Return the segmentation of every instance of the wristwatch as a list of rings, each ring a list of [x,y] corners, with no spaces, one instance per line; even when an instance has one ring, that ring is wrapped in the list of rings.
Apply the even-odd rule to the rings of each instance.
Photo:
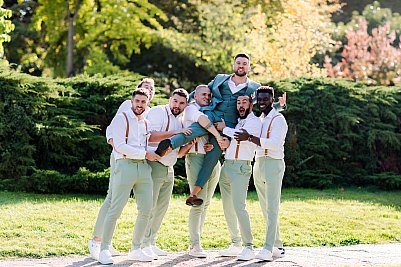
[[[252,142],[253,135],[249,135],[248,140],[248,141]]]

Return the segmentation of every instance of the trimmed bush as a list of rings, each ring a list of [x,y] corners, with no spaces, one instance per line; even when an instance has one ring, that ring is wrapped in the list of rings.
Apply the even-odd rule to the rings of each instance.
[[[327,79],[298,78],[280,81],[267,82],[276,88],[276,97],[285,91],[288,96],[288,110],[284,112],[289,126],[285,147],[287,171],[284,186],[300,186],[322,188],[334,185],[356,184],[355,177],[364,177],[390,171],[396,175],[401,175],[401,87],[368,87],[361,83],[354,83],[343,80]],[[361,185],[369,185],[374,181],[380,182],[379,180],[363,178],[357,182]],[[389,187],[379,182],[378,186]]]
[[[124,76],[96,77],[79,76],[74,78],[53,80],[35,77],[6,70],[0,72],[0,125],[0,189],[21,190],[45,193],[68,192],[84,192],[105,194],[108,186],[110,146],[105,143],[104,132],[121,102],[127,99],[141,77],[137,76]],[[298,78],[264,83],[273,85],[276,89],[276,96],[285,91],[288,95],[288,109],[283,113],[287,119],[289,127],[285,146],[287,167],[283,186],[297,186],[323,188],[338,185],[378,186],[385,189],[400,189],[401,168],[401,87],[368,87],[361,83],[354,83],[343,80],[311,78]],[[188,193],[183,160],[179,160],[175,167],[176,179],[175,193]],[[167,95],[162,92],[158,92],[153,104],[167,103]]]

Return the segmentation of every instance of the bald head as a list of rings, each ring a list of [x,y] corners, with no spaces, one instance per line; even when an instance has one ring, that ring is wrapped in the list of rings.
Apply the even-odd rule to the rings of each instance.
[[[198,105],[202,107],[205,106],[209,105],[209,104],[211,97],[211,91],[208,87],[207,85],[198,85],[195,90],[194,97],[195,100]]]

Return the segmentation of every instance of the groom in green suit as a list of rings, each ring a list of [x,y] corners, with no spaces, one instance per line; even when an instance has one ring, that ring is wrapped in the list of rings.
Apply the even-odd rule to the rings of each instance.
[[[197,123],[194,123],[189,127],[193,130],[191,135],[178,134],[169,139],[162,140],[155,153],[161,156],[165,154],[169,147],[175,149],[191,141],[197,137],[208,134],[207,128],[211,127],[212,123],[221,122],[223,119],[227,127],[234,128],[237,123],[238,115],[236,107],[236,103],[238,95],[248,95],[252,97],[255,93],[260,84],[249,79],[247,75],[250,70],[250,58],[248,54],[244,53],[239,53],[234,57],[233,70],[234,74],[218,74],[208,85],[212,92],[213,97],[211,103],[207,106],[200,108],[206,114],[211,122],[205,129]],[[194,188],[186,203],[188,205],[197,206],[202,204],[203,200],[199,199],[196,195],[202,188],[210,176],[222,152],[218,142],[212,135],[209,142],[213,144],[213,149],[206,154]]]

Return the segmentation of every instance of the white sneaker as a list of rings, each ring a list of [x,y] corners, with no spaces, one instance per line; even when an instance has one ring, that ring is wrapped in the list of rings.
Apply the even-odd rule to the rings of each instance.
[[[96,241],[92,239],[91,238],[88,242],[88,247],[90,252],[91,258],[96,259],[94,260],[99,260],[99,256],[101,243]]]
[[[167,256],[167,252],[161,249],[156,246],[152,246],[154,245],[151,246],[154,253],[159,256]]]
[[[144,253],[150,256],[155,260],[159,259],[158,258],[158,255],[154,252],[151,246],[147,246],[149,247],[144,247],[142,250]]]
[[[139,249],[134,250],[130,250],[128,253],[128,259],[133,260],[144,262],[150,262],[154,259],[152,257],[142,251],[143,250],[139,248]]]
[[[264,248],[256,255],[257,260],[258,259],[260,259],[266,261],[273,261],[273,253],[270,251]]]
[[[111,264],[113,264],[113,261],[112,256],[109,250],[105,249],[106,250],[102,250],[99,254],[99,259],[98,261],[102,264],[106,265]]]
[[[273,249],[272,253],[274,257],[279,258],[285,257],[285,248],[281,248],[273,247]]]
[[[121,256],[122,254],[121,252],[116,249],[111,245],[110,244],[109,250],[112,256]]]
[[[194,246],[190,246],[189,249],[189,255],[194,257],[201,258],[205,258],[207,257],[207,253],[204,251],[200,245],[196,245]]]
[[[239,256],[238,254],[237,260],[246,261],[251,260],[255,258],[255,255],[253,249],[246,247],[245,247],[240,254]]]
[[[242,252],[243,248],[242,246],[236,246],[233,244],[232,244],[226,249],[220,250],[219,253],[222,256],[228,257],[237,256]]]

